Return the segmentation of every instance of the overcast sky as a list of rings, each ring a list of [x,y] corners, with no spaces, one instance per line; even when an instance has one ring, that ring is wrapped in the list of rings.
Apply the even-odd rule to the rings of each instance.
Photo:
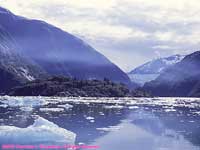
[[[193,52],[199,49],[200,41],[200,0],[0,0],[0,6],[4,7],[18,15],[36,19],[40,19],[57,26],[75,35],[80,37],[106,56],[113,62],[119,66],[125,71],[130,71],[135,67],[149,60],[163,56],[168,56],[174,54],[181,54]]]

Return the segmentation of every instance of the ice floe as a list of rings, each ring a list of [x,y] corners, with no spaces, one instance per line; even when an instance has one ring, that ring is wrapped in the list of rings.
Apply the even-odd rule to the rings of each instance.
[[[45,99],[38,97],[17,97],[3,96],[5,97],[0,97],[2,103],[11,107],[33,107],[40,106],[48,104],[48,100],[47,102]]]
[[[4,143],[21,144],[74,144],[75,142],[76,134],[72,132],[65,129],[61,128],[55,124],[41,117],[37,117],[39,118],[35,120],[34,124],[26,128],[20,128],[13,126],[0,126],[0,143]]]
[[[39,110],[43,112],[61,112],[65,110],[64,108],[40,108]]]
[[[104,131],[108,131],[106,132],[111,131],[117,131],[121,129],[123,127],[121,126],[108,126],[110,127],[100,128],[96,128],[96,130]]]
[[[89,116],[85,118],[88,120],[94,120],[94,117]]]
[[[176,112],[176,109],[172,108],[168,108],[170,109],[166,109],[163,111],[168,112]]]
[[[73,105],[67,104],[63,104],[65,105],[58,105],[58,107],[65,108],[67,110],[73,108]]]
[[[5,108],[9,107],[8,106],[7,104],[0,104],[0,107]]]
[[[0,97],[1,103],[2,103],[0,107],[7,107],[5,106],[14,107],[33,107],[33,108],[38,106],[40,107],[45,106],[52,104],[52,105],[56,105],[59,109],[55,109],[55,111],[60,111],[64,109],[67,110],[73,108],[73,104],[105,104],[104,107],[106,109],[121,109],[126,108],[133,109],[137,109],[144,105],[151,106],[158,106],[163,107],[163,110],[170,111],[175,111],[175,108],[178,107],[196,108],[200,108],[200,98],[189,98],[169,97],[165,97],[159,98],[161,97],[151,98],[136,98],[132,97],[116,98],[110,98],[104,97],[100,98],[92,97],[39,97],[41,96],[35,97],[16,97],[6,96],[2,96]],[[168,108],[172,108],[170,107],[174,107],[174,110],[168,110]],[[42,109],[46,111],[47,111],[47,109]]]
[[[89,122],[94,123],[95,122],[95,118],[90,116],[89,116],[85,118],[87,119],[85,120],[89,120]]]
[[[120,109],[124,108],[124,106],[118,105],[113,105],[109,106],[107,105],[103,107],[106,109]]]
[[[22,111],[29,112],[33,110],[33,108],[31,107],[20,107],[21,112]]]
[[[104,116],[105,114],[103,112],[99,112],[99,115]]]
[[[127,108],[132,109],[138,109],[140,107],[136,106],[130,106]]]

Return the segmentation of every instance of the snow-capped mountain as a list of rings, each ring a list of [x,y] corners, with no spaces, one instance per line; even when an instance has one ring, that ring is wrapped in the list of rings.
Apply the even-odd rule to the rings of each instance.
[[[189,97],[187,96],[194,97],[200,97],[200,50],[189,55],[185,56],[185,58],[181,61],[172,66],[169,67],[159,75],[159,77],[152,81],[145,84],[143,88],[144,90],[149,92],[153,95],[155,96],[182,97]]]
[[[146,63],[136,68],[132,71],[128,73],[129,76],[132,81],[137,83],[142,86],[143,85],[147,82],[151,81],[157,78],[164,70],[173,65],[181,61],[185,56],[181,55],[174,55],[169,57],[156,59]]]
[[[42,21],[37,20],[33,20],[17,16],[5,9],[0,7],[0,26],[2,30],[1,35],[0,43],[4,42],[3,49],[2,51],[6,49],[12,49],[11,53],[15,51],[35,64],[39,66],[50,75],[64,75],[77,78],[84,79],[102,79],[107,78],[113,81],[126,83],[130,83],[129,77],[118,67],[114,64],[110,62],[107,58],[98,52],[93,48],[89,45],[80,39],[56,27]],[[9,35],[11,40],[3,41],[4,38]],[[27,69],[22,69],[26,75]],[[12,46],[8,43],[12,43],[15,42]]]

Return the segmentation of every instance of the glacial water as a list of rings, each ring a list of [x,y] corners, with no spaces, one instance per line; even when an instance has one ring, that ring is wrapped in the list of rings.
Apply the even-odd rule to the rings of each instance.
[[[11,144],[15,145],[19,144],[24,145],[60,145],[88,145],[98,146],[97,150],[200,150],[200,99],[196,98],[83,98],[29,97],[0,97],[0,144],[2,150],[2,145],[6,145]],[[81,148],[85,150],[89,148]]]

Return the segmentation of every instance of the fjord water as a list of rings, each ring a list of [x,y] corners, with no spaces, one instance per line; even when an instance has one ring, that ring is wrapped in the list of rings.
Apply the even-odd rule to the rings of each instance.
[[[67,98],[33,97],[1,97],[0,110],[0,144],[29,144],[38,145],[43,144],[62,145],[66,144],[83,145],[94,145],[99,146],[98,150],[131,150],[135,149],[140,150],[200,150],[200,99],[196,98]]]

